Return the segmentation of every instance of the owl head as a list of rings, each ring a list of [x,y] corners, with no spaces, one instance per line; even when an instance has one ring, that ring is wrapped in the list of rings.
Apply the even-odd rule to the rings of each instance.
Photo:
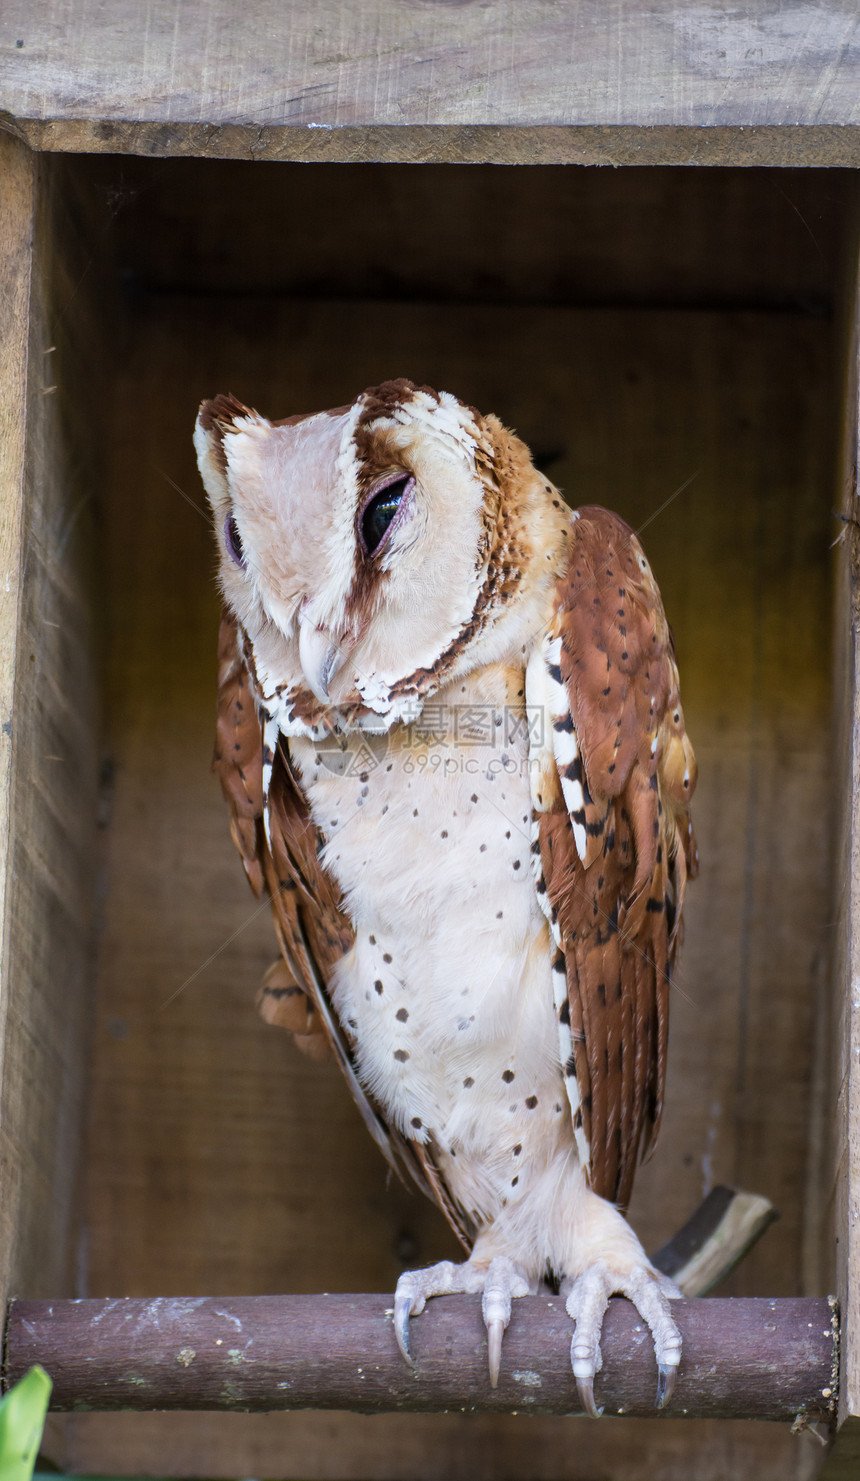
[[[202,404],[194,433],[199,465],[213,513],[222,593],[252,644],[263,695],[282,696],[285,718],[344,725],[350,718],[377,719],[382,727],[416,712],[427,695],[477,665],[503,658],[533,627],[555,569],[545,558],[567,517],[557,493],[533,467],[527,448],[493,416],[483,416],[451,395],[399,379],[365,391],[348,407],[272,422],[223,394]]]

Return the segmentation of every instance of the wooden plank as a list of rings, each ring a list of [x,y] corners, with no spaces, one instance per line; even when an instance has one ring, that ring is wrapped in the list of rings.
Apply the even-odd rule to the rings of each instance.
[[[573,165],[609,167],[684,167],[857,168],[860,163],[860,133],[854,124],[817,126],[608,126],[557,127],[393,125],[345,127],[309,124],[298,127],[283,126],[78,120],[19,120],[0,114],[0,125],[35,150],[82,154],[141,155],[147,157],[333,164],[494,165]]]
[[[857,11],[845,0],[742,9],[723,0],[679,6],[671,0],[500,0],[492,6],[375,0],[357,7],[344,0],[285,6],[274,0],[257,0],[252,15],[224,0],[202,5],[156,0],[142,12],[135,0],[84,0],[72,7],[58,0],[34,8],[27,0],[7,0],[0,18],[0,99],[9,124],[37,148],[266,158],[614,163],[856,163],[860,157],[860,52]]]
[[[517,1300],[505,1338],[502,1369],[496,1389],[489,1386],[486,1337],[478,1299],[458,1296],[436,1300],[412,1327],[413,1372],[404,1362],[394,1338],[390,1295],[342,1295],[204,1299],[12,1302],[5,1336],[4,1383],[14,1383],[39,1361],[53,1378],[52,1411],[346,1409],[363,1413],[444,1412],[460,1406],[466,1394],[470,1413],[504,1413],[519,1407],[532,1414],[569,1414],[578,1408],[570,1366],[571,1324],[561,1297],[533,1296]],[[684,1418],[744,1418],[829,1424],[835,1411],[836,1327],[827,1298],[679,1301],[672,1310],[685,1346],[674,1399],[666,1412]],[[596,1397],[607,1414],[656,1418],[654,1342],[646,1325],[628,1301],[611,1301],[601,1339],[603,1362]]]
[[[275,170],[254,170],[237,161],[90,158],[76,160],[74,165],[103,203],[103,222],[111,220],[122,278],[133,291],[419,301],[722,310],[759,309],[829,315],[840,274],[844,217],[853,177],[849,171],[730,169],[579,170],[549,166],[511,172],[488,166],[370,166],[285,164]],[[486,222],[504,223],[488,244]],[[344,222],[349,224],[349,251],[344,251]]]
[[[14,694],[23,555],[22,540],[26,452],[26,404],[30,285],[34,199],[33,158],[26,149],[10,138],[0,135],[0,239],[4,243],[0,261],[0,960],[4,968],[0,982],[0,1072],[8,1056],[21,1054],[15,1039],[17,1025],[10,1022],[11,1010],[8,969],[11,869],[10,825],[13,775]],[[20,1157],[0,1160],[0,1304],[5,1305],[10,1274],[9,1261],[13,1242],[22,1173]],[[0,1139],[5,1135],[5,1116],[0,1122]]]
[[[791,1434],[788,1426],[752,1421],[663,1419],[657,1424],[603,1416],[601,1421],[532,1415],[522,1409],[513,1414],[355,1415],[333,1412],[243,1415],[233,1414],[99,1414],[67,1416],[69,1448],[51,1450],[67,1473],[88,1476],[159,1476],[168,1464],[171,1476],[229,1480],[248,1475],[283,1481],[437,1481],[441,1473],[455,1481],[507,1481],[522,1477],[535,1481],[598,1477],[607,1481],[690,1481],[715,1481],[752,1476],[758,1481],[814,1481],[824,1451],[816,1438]]]
[[[860,736],[857,729],[860,700],[860,543],[856,526],[848,522],[836,547],[837,602],[834,644],[836,667],[834,770],[838,780],[836,821],[834,859],[835,938],[832,949],[832,996],[829,1004],[828,1115],[830,1134],[826,1144],[825,1177],[819,1184],[828,1200],[829,1224],[841,1321],[838,1430],[822,1474],[829,1481],[847,1481],[856,1474],[860,1451],[860,1349],[857,1338],[860,1309],[860,1248],[857,1225],[860,1208],[860,1018]],[[852,228],[849,236],[841,318],[843,374],[839,505],[846,520],[858,518],[858,441],[860,418],[860,196],[855,186]]]
[[[17,542],[6,546],[3,685],[4,811],[2,832],[7,888],[0,1002],[4,1020],[0,1098],[0,1284],[16,1292],[68,1292],[74,1288],[76,1226],[91,967],[91,903],[94,868],[96,767],[92,636],[88,624],[82,536],[91,481],[79,392],[97,394],[98,382],[86,367],[90,333],[75,286],[73,217],[65,210],[64,246],[55,250],[53,169],[40,168],[37,189],[30,160],[9,139],[3,139],[4,242],[2,272],[17,286],[0,339],[9,370],[2,400],[9,438],[2,514]],[[5,690],[14,672],[14,698]],[[14,615],[14,650],[8,647]]]

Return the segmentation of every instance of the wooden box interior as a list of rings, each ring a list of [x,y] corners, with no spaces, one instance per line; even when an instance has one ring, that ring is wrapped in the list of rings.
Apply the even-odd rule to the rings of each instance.
[[[826,1292],[833,1284],[830,997],[839,910],[835,839],[843,785],[837,755],[842,680],[834,631],[842,417],[853,185],[849,172],[538,167],[253,164],[72,156],[42,161],[37,245],[40,454],[33,466],[31,621],[38,702],[18,742],[32,758],[16,816],[22,838],[29,809],[51,825],[22,867],[43,881],[19,925],[18,969],[38,983],[50,1044],[24,1088],[39,1163],[22,1197],[10,1285],[18,1295],[177,1295],[391,1289],[403,1267],[458,1254],[440,1214],[389,1180],[333,1064],[311,1064],[255,1014],[254,991],[277,950],[268,914],[249,894],[210,770],[218,604],[210,530],[190,439],[199,400],[226,390],[272,417],[341,404],[380,379],[403,375],[456,393],[515,427],[571,503],[602,502],[641,529],[676,636],[686,716],[701,768],[695,811],[702,870],[689,895],[686,940],[673,996],[668,1096],[659,1150],[639,1176],[630,1216],[648,1248],[661,1244],[720,1181],[769,1196],[782,1217],[720,1293],[777,1296]],[[73,1469],[114,1474],[457,1477],[718,1476],[740,1454],[763,1476],[807,1475],[814,1447],[768,1427],[669,1420],[578,1426],[552,1419],[287,1414],[278,1416],[84,1415],[50,1421],[48,1451]]]

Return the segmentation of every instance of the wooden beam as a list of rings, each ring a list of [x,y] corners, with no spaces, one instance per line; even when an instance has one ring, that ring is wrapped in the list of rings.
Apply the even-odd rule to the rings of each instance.
[[[95,875],[97,762],[96,657],[89,598],[92,563],[87,551],[93,494],[97,484],[93,406],[99,404],[97,324],[84,281],[94,253],[58,185],[59,169],[0,132],[0,775],[0,1291],[68,1292],[74,1285],[92,974],[92,892]]]
[[[518,1299],[505,1340],[502,1375],[496,1391],[488,1383],[486,1342],[478,1300],[466,1297],[437,1298],[412,1326],[415,1373],[404,1364],[394,1341],[390,1296],[341,1294],[323,1296],[55,1301],[12,1301],[5,1338],[4,1383],[14,1382],[36,1361],[53,1377],[53,1410],[273,1410],[321,1408],[366,1412],[433,1411],[572,1413],[578,1409],[569,1356],[572,1327],[561,1298],[546,1295]],[[684,1339],[684,1355],[670,1417],[751,1418],[804,1423],[831,1421],[835,1405],[836,1320],[830,1302],[823,1298],[769,1300],[737,1298],[679,1302],[675,1314]],[[609,1414],[653,1416],[656,1374],[650,1334],[630,1303],[615,1298],[607,1314],[597,1398]]]
[[[7,136],[0,134],[0,239],[4,245],[0,260],[0,902],[7,876],[12,765],[12,719],[22,560],[22,537],[25,472],[28,319],[34,202],[33,157],[26,149]],[[3,949],[5,915],[0,903],[0,956]],[[2,1052],[3,1022],[0,1018],[0,1048]]]
[[[12,1067],[22,1064],[23,1016],[8,987],[14,868],[11,833],[14,785],[13,738],[18,722],[14,707],[24,550],[22,534],[24,523],[30,287],[35,200],[34,161],[30,150],[0,133],[0,366],[0,1302],[5,1301],[25,1173],[24,1132],[19,1120],[21,1111],[4,1092],[4,1085],[16,1078]]]
[[[6,124],[37,149],[268,159],[413,160],[517,162],[857,164],[860,126],[860,15],[844,0],[796,0],[791,6],[739,6],[727,0],[649,0],[497,0],[493,5],[403,4],[401,0],[324,0],[286,5],[264,0],[239,8],[229,0],[159,0],[142,11],[137,0],[5,1],[0,18],[0,101]]]
[[[845,1481],[857,1475],[860,1458],[860,1245],[857,1216],[860,1191],[860,1010],[857,985],[860,974],[860,535],[857,524],[860,501],[858,477],[860,445],[860,192],[855,189],[841,314],[843,375],[840,399],[842,410],[838,505],[847,523],[837,551],[837,618],[835,632],[836,688],[834,772],[837,784],[834,896],[838,906],[833,948],[833,997],[829,1024],[831,1101],[830,1127],[831,1219],[836,1285],[842,1321],[838,1414],[834,1441],[821,1475],[831,1481]]]
[[[299,126],[239,123],[158,122],[146,119],[15,118],[0,111],[0,125],[36,152],[139,155],[149,158],[235,159],[244,161],[343,164],[449,164],[628,166],[827,168],[860,168],[860,129],[854,125],[729,126],[689,125],[552,125],[525,126],[390,124],[347,126],[310,123]]]

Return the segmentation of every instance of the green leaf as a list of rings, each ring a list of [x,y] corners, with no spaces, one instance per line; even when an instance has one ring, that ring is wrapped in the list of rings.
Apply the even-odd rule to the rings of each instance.
[[[44,1427],[52,1385],[51,1379],[41,1366],[36,1365],[0,1400],[0,1478],[4,1481],[31,1481]]]

